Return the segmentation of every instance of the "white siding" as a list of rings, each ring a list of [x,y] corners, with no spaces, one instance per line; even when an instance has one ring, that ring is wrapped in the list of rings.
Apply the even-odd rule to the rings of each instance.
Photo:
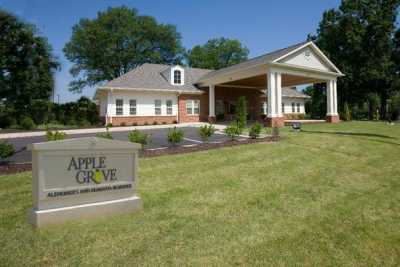
[[[282,99],[282,103],[286,104],[285,105],[284,115],[285,114],[303,114],[305,113],[305,109],[304,104],[305,103],[304,99],[300,98],[293,98],[283,97]],[[293,113],[292,110],[292,103],[295,103],[295,112]],[[300,103],[300,112],[297,112],[297,103]]]
[[[110,116],[116,116],[116,99],[123,99],[123,115],[117,115],[119,116],[176,116],[178,113],[178,98],[176,94],[177,93],[163,92],[152,93],[148,92],[119,92],[113,91],[111,99],[111,109]],[[137,100],[136,101],[137,115],[130,115],[129,104],[129,100],[133,99]],[[161,108],[161,115],[155,115],[155,100],[161,100],[162,105]],[[172,100],[172,115],[167,115],[166,100]],[[100,99],[100,110],[107,105],[107,97]]]
[[[282,60],[281,62],[284,63],[295,65],[302,66],[310,68],[317,69],[325,71],[331,71],[321,59],[314,53],[312,49],[311,49],[307,47]],[[306,56],[308,51],[309,55],[310,56]]]

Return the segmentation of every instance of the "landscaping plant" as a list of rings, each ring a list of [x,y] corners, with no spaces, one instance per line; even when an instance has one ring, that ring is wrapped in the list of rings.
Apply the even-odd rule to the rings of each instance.
[[[241,130],[238,126],[238,124],[232,123],[224,129],[224,132],[233,140],[241,134]]]
[[[169,129],[167,137],[168,142],[174,146],[179,143],[182,142],[184,136],[184,132],[176,127]]]
[[[138,130],[134,130],[130,132],[129,131],[128,138],[130,142],[139,143],[143,145],[144,146],[149,145],[147,144],[151,143],[151,135],[149,134],[147,134]]]
[[[48,141],[52,141],[61,140],[65,139],[66,135],[66,133],[65,132],[57,131],[59,130],[53,131],[47,130],[46,134],[47,140]]]
[[[345,102],[343,112],[342,119],[345,121],[350,121],[351,119],[351,111],[349,106],[347,102]]]
[[[238,98],[236,110],[236,119],[238,128],[242,129],[246,127],[247,121],[247,105],[246,98],[243,96],[242,96]]]
[[[109,139],[113,139],[112,135],[109,131],[109,129],[110,128],[106,127],[106,132],[101,133],[97,133],[96,136],[96,137],[101,138]]]
[[[263,128],[263,127],[259,122],[255,122],[257,123],[254,123],[251,127],[249,131],[249,136],[253,139],[254,139],[258,138]]]
[[[20,127],[25,130],[31,130],[35,128],[36,126],[34,122],[30,117],[25,116],[21,119],[20,123]]]
[[[12,156],[15,152],[13,145],[9,143],[6,141],[0,141],[0,159],[2,159],[2,160]]]
[[[207,142],[212,135],[213,135],[215,131],[215,127],[211,124],[210,125],[206,125],[199,127],[199,134],[204,142]]]

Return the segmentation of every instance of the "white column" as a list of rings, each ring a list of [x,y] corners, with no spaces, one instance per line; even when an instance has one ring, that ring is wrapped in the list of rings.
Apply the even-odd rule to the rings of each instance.
[[[336,84],[336,80],[329,80],[327,83],[327,116],[337,116],[337,101]]]
[[[268,112],[267,117],[271,118],[278,117],[282,117],[281,107],[282,99],[281,78],[281,73],[275,72],[270,70],[267,74],[268,85],[267,89],[268,101]]]
[[[209,117],[215,117],[215,87],[214,85],[210,85],[209,88]]]
[[[113,105],[113,101],[112,92],[111,90],[107,92],[107,102],[106,119],[106,124],[111,123],[112,123],[112,117],[113,111],[112,109]]]
[[[282,107],[281,109],[282,101],[282,96],[281,79],[281,73],[275,73],[276,77],[276,89],[275,87],[276,93],[276,111],[277,117],[282,117]]]

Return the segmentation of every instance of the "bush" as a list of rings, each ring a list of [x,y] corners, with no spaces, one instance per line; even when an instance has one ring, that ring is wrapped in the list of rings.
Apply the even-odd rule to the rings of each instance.
[[[238,126],[237,124],[233,123],[232,122],[229,126],[224,129],[224,132],[233,140],[238,136],[241,134],[241,130]]]
[[[249,136],[253,139],[254,139],[258,138],[263,128],[263,127],[259,122],[255,122],[257,123],[254,123],[251,127],[249,131]]]
[[[119,125],[122,126],[123,126],[123,127],[127,125],[125,124],[127,123],[123,122]]]
[[[157,125],[159,123],[157,121],[153,121],[153,125]]]
[[[213,135],[215,131],[215,127],[214,126],[210,124],[211,125],[205,125],[200,127],[199,130],[199,134],[204,142],[208,141],[209,138]]]
[[[63,132],[57,130],[53,132],[49,130],[48,129],[46,133],[47,141],[52,141],[61,140],[65,139],[66,135],[66,134],[67,133]]]
[[[149,123],[147,121],[143,124],[145,125],[149,125]]]
[[[175,128],[169,129],[167,137],[168,142],[174,146],[179,143],[182,142],[184,135],[183,131],[181,129],[177,129],[177,127],[173,127]]]
[[[144,146],[149,145],[147,144],[151,143],[151,135],[149,134],[144,133],[138,130],[134,130],[130,132],[129,131],[128,138],[130,142],[139,143],[143,145]]]
[[[113,137],[111,133],[110,134],[109,129],[107,126],[106,130],[107,131],[102,133],[98,133],[97,132],[96,137],[101,138],[109,139],[113,139]]]
[[[29,117],[26,116],[22,118],[20,122],[20,127],[25,130],[30,130],[35,128],[36,126],[32,119]]]
[[[13,145],[8,143],[9,142],[4,141],[0,141],[0,159],[5,159],[12,156],[15,152]]]
[[[112,123],[107,123],[106,126],[107,129],[112,127],[113,126]]]
[[[84,119],[80,120],[79,121],[78,119],[77,124],[79,127],[83,127],[90,126],[91,124],[88,120]]]
[[[132,125],[133,126],[137,126],[139,124],[137,122],[133,122]]]

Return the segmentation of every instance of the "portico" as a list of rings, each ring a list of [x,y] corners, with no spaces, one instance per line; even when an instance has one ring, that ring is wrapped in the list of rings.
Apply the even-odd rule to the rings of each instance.
[[[332,123],[339,122],[337,95],[337,78],[344,75],[322,52],[313,42],[305,42],[252,59],[245,62],[212,72],[201,78],[198,82],[198,86],[203,88],[208,89],[209,115],[209,121],[213,122],[216,118],[215,113],[215,96],[219,88],[223,88],[229,90],[256,90],[265,94],[267,101],[267,114],[265,122],[268,126],[281,127],[284,125],[284,117],[282,111],[282,88],[305,84],[318,83],[326,83],[327,93],[327,108],[326,121]]]

